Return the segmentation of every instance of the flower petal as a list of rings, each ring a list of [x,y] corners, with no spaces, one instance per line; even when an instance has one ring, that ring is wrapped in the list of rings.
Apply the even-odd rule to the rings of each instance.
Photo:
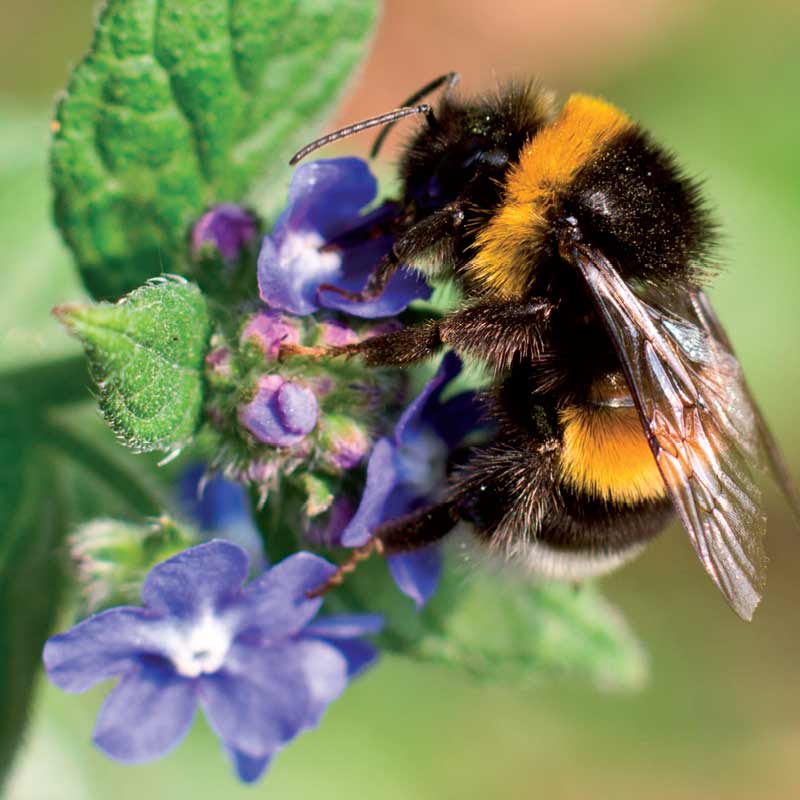
[[[261,648],[235,643],[228,655],[223,670],[213,674],[204,675],[198,679],[200,700],[212,728],[228,747],[254,757],[269,755],[295,736],[304,727],[309,708],[310,693],[303,667],[303,657],[295,644],[278,647]]]
[[[391,556],[387,560],[393,579],[400,590],[414,601],[417,610],[421,609],[434,593],[437,587],[442,568],[442,560],[440,548],[434,545],[430,547]]]
[[[426,384],[420,393],[405,410],[395,428],[394,439],[397,444],[403,443],[404,439],[417,433],[422,425],[422,420],[432,406],[438,402],[442,392],[448,383],[461,372],[461,361],[455,353],[449,351],[443,359],[436,373]]]
[[[317,295],[317,301],[321,307],[341,311],[356,317],[373,319],[394,316],[404,310],[415,300],[429,298],[432,292],[424,277],[410,268],[402,267],[396,271],[379,297],[364,302],[354,302],[333,291],[320,291]],[[391,239],[380,239],[359,247],[355,247],[346,252],[339,275],[330,277],[326,282],[349,291],[359,291],[363,289],[369,277],[391,246]]]
[[[335,567],[324,559],[306,552],[300,552],[283,560],[246,587],[242,603],[237,604],[239,632],[249,632],[274,641],[291,635],[299,631],[317,614],[322,602],[320,598],[308,599],[305,593],[324,583],[335,572]]]
[[[316,636],[335,639],[350,639],[362,636],[376,634],[383,629],[383,617],[378,614],[339,614],[318,618],[309,623],[304,629],[303,633]]]
[[[384,518],[384,511],[387,501],[395,489],[398,478],[395,460],[395,449],[390,440],[383,438],[376,443],[368,461],[366,483],[358,509],[342,533],[341,540],[342,545],[348,547],[356,547],[364,545],[369,539],[372,532]]]
[[[242,782],[247,783],[253,783],[260,779],[264,773],[269,767],[274,756],[254,757],[248,755],[240,751],[233,750],[229,750],[237,775]]]
[[[359,639],[335,639],[330,641],[340,652],[347,662],[347,672],[349,682],[359,675],[378,659],[379,653],[378,649],[370,643]]]
[[[102,681],[125,672],[135,663],[135,659],[144,652],[159,653],[163,651],[159,644],[159,632],[163,630],[163,621],[143,609],[127,607],[119,607],[100,613],[85,620],[66,632],[51,637],[45,645],[43,653],[44,665],[49,678],[55,685],[67,692],[83,692]]]
[[[467,435],[482,428],[487,428],[489,424],[485,404],[477,393],[472,391],[467,391],[459,394],[445,402],[429,409],[426,415],[432,427],[445,442],[449,450],[455,449],[464,439]]]
[[[125,763],[140,763],[163,756],[177,745],[190,729],[197,701],[193,683],[180,678],[166,665],[154,663],[142,663],[140,667],[122,678],[103,703],[96,724],[93,739],[96,745],[112,758]]]
[[[309,691],[309,702],[304,727],[316,727],[330,703],[341,695],[348,683],[348,662],[344,655],[332,644],[320,639],[304,638],[297,642],[296,647],[301,657],[303,669]]]
[[[312,231],[288,231],[281,241],[270,236],[264,238],[257,262],[257,274],[260,298],[271,308],[285,311],[298,316],[304,316],[318,311],[317,290],[320,284],[337,279],[341,272],[343,254],[333,251],[322,252],[324,240],[318,232]]]
[[[209,475],[204,464],[196,464],[184,472],[180,480],[179,486],[181,506],[203,531],[219,531],[244,519],[250,520],[250,504],[249,499],[242,485],[226,479],[217,474]]]
[[[232,543],[220,540],[213,541],[188,549],[153,568],[145,580],[141,594],[143,603],[150,609],[184,619],[195,617],[205,611],[218,609],[237,595],[248,574],[248,559],[245,551]]]
[[[311,229],[319,232],[326,240],[330,240],[353,225],[359,216],[360,210],[373,200],[377,192],[377,182],[366,162],[358,158],[322,159],[304,164],[294,171],[288,193],[287,207],[275,224],[275,234],[280,235],[286,229]]]

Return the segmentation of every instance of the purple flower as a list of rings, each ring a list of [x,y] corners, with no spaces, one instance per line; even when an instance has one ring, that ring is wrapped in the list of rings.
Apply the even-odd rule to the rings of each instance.
[[[257,224],[253,216],[242,208],[234,204],[227,203],[218,205],[206,212],[195,225],[192,231],[192,250],[196,257],[208,245],[219,251],[225,261],[230,263],[238,260],[244,250],[257,236]]]
[[[376,528],[382,523],[410,512],[434,500],[447,482],[446,468],[449,456],[467,435],[481,426],[481,406],[473,392],[465,392],[442,403],[441,396],[446,386],[460,373],[461,363],[455,354],[448,352],[436,374],[426,385],[418,397],[408,406],[396,426],[392,437],[380,439],[373,449],[368,462],[366,485],[356,512],[341,534],[342,546],[357,547],[366,543]],[[391,556],[388,560],[393,577],[399,588],[416,602],[420,609],[436,589],[441,569],[441,559],[438,547],[433,546],[405,554]]]
[[[316,397],[312,390],[299,383],[285,380],[282,376],[274,374],[263,375],[259,380],[255,397],[248,403],[239,408],[238,417],[240,424],[262,442],[277,447],[288,447],[298,444],[316,427],[319,411]]]
[[[218,539],[183,552],[153,568],[141,588],[144,607],[118,607],[86,619],[67,632],[52,637],[45,645],[43,659],[50,681],[67,692],[82,692],[107,679],[120,678],[99,711],[94,733],[94,743],[110,757],[126,763],[139,763],[160,757],[174,748],[189,731],[198,702],[235,763],[240,776],[245,782],[257,779],[274,755],[303,730],[317,725],[328,705],[342,693],[348,681],[375,658],[375,649],[357,638],[380,630],[380,618],[373,615],[342,615],[314,621],[322,600],[306,598],[306,592],[327,580],[335,567],[317,556],[301,552],[286,559],[244,587],[249,562],[242,548]]]
[[[364,161],[355,158],[312,161],[295,170],[290,186],[287,206],[279,217],[271,234],[264,238],[258,260],[258,279],[261,298],[271,307],[299,315],[308,315],[322,308],[344,311],[355,316],[370,318],[393,316],[406,308],[413,299],[430,297],[430,288],[418,274],[402,269],[397,271],[380,297],[369,302],[355,303],[334,292],[320,290],[321,284],[330,284],[351,291],[359,291],[392,245],[393,237],[383,231],[397,212],[395,204],[386,204],[361,217],[360,211],[375,199],[378,184]]]

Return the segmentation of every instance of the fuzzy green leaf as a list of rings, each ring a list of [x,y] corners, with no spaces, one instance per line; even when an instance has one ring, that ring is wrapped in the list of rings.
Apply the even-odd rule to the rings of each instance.
[[[83,344],[98,388],[100,407],[111,428],[126,445],[138,452],[179,449],[191,439],[200,422],[203,403],[203,368],[211,327],[206,301],[197,286],[180,280],[157,280],[140,287],[117,304],[105,303],[86,306],[61,306],[55,312],[65,325]]]
[[[647,658],[619,612],[592,585],[576,586],[560,583],[529,584],[508,576],[482,573],[456,579],[466,581],[456,607],[442,615],[434,602],[426,613],[426,633],[408,649],[408,654],[419,659],[460,667],[481,679],[518,684],[531,684],[543,676],[573,676],[590,681],[603,689],[634,689],[642,686],[647,676]]]
[[[115,298],[161,272],[186,273],[186,242],[190,226],[207,206],[226,201],[239,201],[259,174],[280,169],[285,173],[285,160],[330,111],[353,68],[361,60],[376,13],[374,0],[106,0],[89,54],[73,73],[57,112],[51,162],[57,224],[75,255],[87,286],[98,297]]]
[[[418,614],[409,600],[401,595],[394,586],[381,559],[374,558],[359,567],[328,600],[331,611],[378,611],[385,616],[385,628],[379,640],[384,649],[416,659],[461,669],[481,680],[524,686],[548,677],[566,676],[591,681],[600,688],[631,689],[640,688],[647,678],[647,657],[620,614],[589,584],[577,588],[568,584],[533,584],[507,572],[497,573],[479,569],[467,573],[457,564],[448,564],[434,599]]]

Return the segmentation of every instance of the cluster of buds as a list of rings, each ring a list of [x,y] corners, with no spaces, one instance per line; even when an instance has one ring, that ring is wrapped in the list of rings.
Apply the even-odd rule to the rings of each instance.
[[[312,534],[333,525],[338,531],[343,508],[351,503],[375,442],[389,434],[407,399],[407,377],[398,369],[364,370],[360,364],[343,359],[284,356],[290,346],[312,347],[349,345],[400,326],[397,316],[414,300],[429,297],[430,289],[419,276],[400,270],[379,299],[358,303],[325,288],[332,285],[348,290],[360,289],[393,242],[387,226],[398,209],[389,202],[368,213],[361,212],[376,197],[377,183],[365,163],[356,158],[313,162],[297,170],[289,189],[289,201],[270,234],[263,238],[258,259],[258,286],[261,305],[215,335],[205,363],[208,392],[206,415],[211,431],[210,468],[255,489],[263,502],[289,480],[301,488],[305,495],[303,529]],[[228,265],[249,248],[255,224],[247,224],[246,212],[225,205],[209,211],[196,226],[192,241],[206,253],[215,247]]]

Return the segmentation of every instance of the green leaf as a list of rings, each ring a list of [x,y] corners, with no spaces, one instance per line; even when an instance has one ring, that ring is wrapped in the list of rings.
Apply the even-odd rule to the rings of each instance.
[[[408,654],[419,659],[457,666],[482,679],[518,684],[532,683],[544,676],[573,676],[589,681],[604,689],[640,689],[647,677],[647,658],[619,612],[606,601],[592,585],[575,586],[562,583],[531,584],[500,574],[475,573],[468,578],[451,576],[450,580],[467,581],[456,608],[441,615],[435,602],[427,612],[427,633],[409,648]]]
[[[211,327],[206,301],[197,287],[181,280],[158,280],[141,287],[116,304],[107,303],[85,306],[61,306],[54,311],[71,333],[81,340],[88,355],[91,370],[98,387],[100,407],[111,428],[126,445],[137,451],[178,449],[190,440],[200,423],[203,404],[203,368]]]
[[[468,574],[459,564],[447,564],[438,590],[427,606],[418,614],[411,602],[397,591],[382,560],[375,558],[363,564],[327,599],[330,611],[378,612],[384,615],[386,625],[379,642],[385,649],[415,659],[461,669],[481,680],[517,685],[532,684],[546,677],[566,676],[590,681],[602,689],[633,689],[641,687],[647,678],[647,657],[620,614],[592,586],[549,583],[531,584],[509,570],[498,573],[474,568]]]
[[[161,272],[182,273],[186,271],[186,244],[190,226],[207,206],[224,201],[239,201],[260,173],[278,168],[329,112],[354,67],[364,55],[367,37],[376,16],[375,0],[106,0],[89,54],[73,73],[57,112],[51,162],[57,224],[75,255],[87,286],[97,297],[117,297]]]
[[[0,778],[6,774],[20,741],[27,716],[43,644],[54,618],[61,592],[63,574],[59,550],[64,532],[63,506],[57,475],[36,436],[33,418],[26,407],[9,401],[0,397],[0,515],[3,531],[0,537],[0,703],[4,711],[0,717]]]

